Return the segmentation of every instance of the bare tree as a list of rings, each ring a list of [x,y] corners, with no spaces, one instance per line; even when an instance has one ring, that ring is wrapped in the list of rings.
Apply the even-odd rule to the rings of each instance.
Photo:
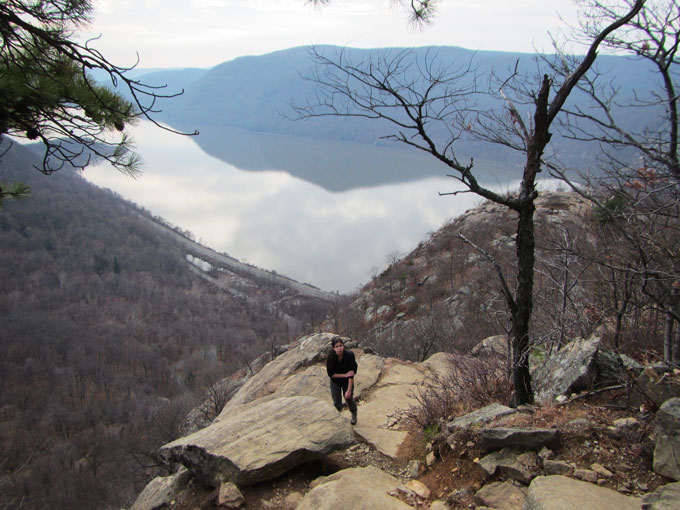
[[[579,87],[590,99],[590,105],[566,108],[563,126],[566,136],[578,140],[598,143],[602,148],[600,163],[603,175],[590,180],[591,188],[572,187],[590,199],[595,205],[601,226],[611,241],[599,259],[599,264],[620,275],[618,279],[624,283],[638,281],[643,294],[666,314],[666,332],[664,344],[664,358],[668,361],[680,361],[680,335],[673,336],[674,324],[680,324],[680,268],[678,248],[680,244],[680,160],[678,154],[678,137],[677,52],[680,47],[680,4],[675,0],[650,0],[618,31],[609,35],[603,42],[604,46],[627,55],[632,59],[649,64],[658,76],[657,87],[646,94],[635,90],[629,98],[622,95],[619,84],[605,74],[595,73],[580,82]],[[587,40],[603,25],[617,18],[631,7],[632,0],[605,1],[597,0],[582,0],[581,5],[586,9],[577,34]],[[552,67],[557,70],[567,68],[570,58],[564,55]],[[635,120],[631,122],[625,114],[630,111],[636,111]],[[563,169],[553,169],[556,174],[564,178]]]
[[[363,117],[389,123],[396,131],[385,138],[399,142],[432,155],[454,172],[451,176],[462,184],[465,192],[471,192],[506,207],[517,215],[516,258],[516,285],[513,293],[505,276],[499,272],[501,290],[510,313],[513,354],[513,378],[516,404],[534,402],[529,369],[530,322],[533,306],[533,291],[535,256],[534,220],[535,202],[538,195],[535,185],[537,176],[542,168],[544,151],[551,140],[551,127],[570,94],[595,61],[600,44],[611,34],[630,20],[642,7],[644,0],[638,0],[628,12],[605,27],[593,38],[586,54],[567,77],[561,79],[558,73],[539,75],[535,90],[527,83],[531,78],[515,73],[498,85],[497,93],[504,103],[502,110],[489,112],[476,111],[474,102],[479,90],[475,69],[469,64],[454,68],[437,63],[431,54],[420,60],[415,53],[408,51],[386,51],[373,58],[354,63],[346,51],[330,57],[318,50],[312,52],[317,64],[316,73],[310,78],[319,85],[317,102],[293,106],[301,119],[323,116],[350,116]],[[469,132],[479,139],[498,143],[525,156],[518,193],[501,194],[483,185],[477,178],[473,160],[464,163],[460,158],[457,143]],[[526,121],[522,114],[530,105],[532,112],[531,120]]]

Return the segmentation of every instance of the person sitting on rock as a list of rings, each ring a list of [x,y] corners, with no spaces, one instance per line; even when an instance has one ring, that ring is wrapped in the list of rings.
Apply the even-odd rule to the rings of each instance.
[[[327,359],[327,373],[330,379],[330,388],[334,406],[338,411],[342,411],[342,399],[343,395],[350,411],[352,415],[351,424],[357,424],[357,406],[353,397],[354,381],[354,377],[358,369],[354,353],[345,349],[343,340],[336,335],[331,341],[332,348]]]

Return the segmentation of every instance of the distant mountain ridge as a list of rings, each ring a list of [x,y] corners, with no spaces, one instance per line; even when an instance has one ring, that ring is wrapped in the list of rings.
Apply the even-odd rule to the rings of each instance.
[[[321,163],[331,165],[313,158],[317,166],[302,170],[282,148],[288,142],[271,136],[287,136],[336,143],[349,142],[388,147],[414,152],[402,144],[383,140],[385,136],[394,133],[395,129],[386,121],[352,117],[323,117],[297,121],[291,104],[314,102],[318,90],[315,81],[308,79],[315,73],[315,65],[310,54],[312,47],[296,47],[259,56],[244,56],[218,65],[208,70],[169,70],[140,75],[139,79],[157,86],[167,82],[169,91],[185,89],[181,96],[159,101],[157,118],[175,128],[186,131],[200,130],[205,134],[195,139],[204,152],[247,170],[282,169],[304,179],[313,181]],[[480,84],[489,77],[492,70],[500,76],[509,76],[517,64],[519,72],[536,71],[536,55],[494,51],[473,51],[457,47],[414,47],[411,58],[421,62],[428,60],[445,69],[471,65],[480,76]],[[522,165],[523,156],[498,145],[468,139],[458,142],[459,160],[474,158],[476,168],[495,180]],[[601,71],[620,79],[622,97],[631,97],[633,93],[647,95],[653,83],[646,63],[625,57],[603,55],[596,64]],[[571,167],[583,169],[594,162],[597,147],[579,145],[577,150],[574,142],[561,138],[556,132],[549,149]],[[313,50],[331,57],[342,52],[344,60],[359,62],[408,50],[401,48],[377,49],[343,48],[332,46],[318,46]],[[446,171],[442,163],[417,163],[419,175],[443,175]],[[500,107],[499,99],[480,95],[478,107],[483,110]],[[266,135],[254,144],[229,129]],[[639,112],[623,111],[629,124],[644,122]],[[407,180],[414,163],[394,171],[399,180]],[[583,101],[583,95],[576,92],[569,101]],[[341,165],[334,172],[353,166]],[[383,182],[383,178],[375,177],[374,182]]]

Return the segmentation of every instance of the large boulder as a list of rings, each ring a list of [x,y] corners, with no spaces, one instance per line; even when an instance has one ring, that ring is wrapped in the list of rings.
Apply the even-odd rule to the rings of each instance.
[[[396,478],[372,466],[367,467],[345,469],[327,477],[318,485],[308,492],[299,504],[296,510],[334,510],[341,509],[364,510],[412,510],[411,506],[390,495],[390,493],[396,494],[401,482]]]
[[[651,402],[654,406],[658,407],[668,400],[675,397],[680,397],[680,378],[664,377],[661,369],[647,366],[641,374],[637,376],[629,392],[615,401],[614,404],[636,409],[642,405],[647,405]]]
[[[503,359],[507,358],[509,350],[508,339],[507,335],[498,335],[494,336],[488,337],[473,347],[470,352],[471,356],[480,358],[497,357]]]
[[[654,451],[653,465],[654,471],[673,480],[680,481],[680,398],[673,398],[666,401],[659,409],[656,415],[654,427],[655,446]]]
[[[238,485],[247,485],[274,478],[299,464],[324,456],[334,450],[347,447],[355,441],[350,423],[340,415],[331,404],[311,397],[284,397],[257,405],[233,416],[228,416],[191,435],[172,442],[162,447],[159,454],[168,460],[183,463],[201,482],[217,487],[223,482],[232,482]]]
[[[331,339],[337,335],[330,333],[317,333],[305,337],[293,348],[282,354],[270,362],[261,370],[247,381],[225,406],[216,421],[220,420],[232,413],[233,408],[253,401],[258,398],[268,396],[275,392],[286,378],[300,369],[324,361],[330,350]]]
[[[600,340],[597,336],[586,339],[575,339],[553,354],[540,366],[533,372],[534,396],[536,401],[540,403],[548,403],[561,395],[568,395],[600,385],[609,384],[623,378],[625,373],[624,365],[619,358],[600,351]]]
[[[587,482],[580,481],[561,475],[541,476],[534,479],[528,489],[523,510],[641,510],[641,499],[626,496],[616,491]]]

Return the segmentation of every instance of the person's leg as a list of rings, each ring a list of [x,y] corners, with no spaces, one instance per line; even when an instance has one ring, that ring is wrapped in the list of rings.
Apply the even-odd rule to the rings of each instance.
[[[356,403],[354,399],[353,393],[354,387],[352,390],[352,394],[349,399],[345,399],[347,403],[349,409],[352,415],[351,421],[352,425],[357,423],[357,407]]]
[[[342,387],[338,384],[337,384],[331,379],[330,383],[330,387],[333,404],[338,411],[342,411]]]

